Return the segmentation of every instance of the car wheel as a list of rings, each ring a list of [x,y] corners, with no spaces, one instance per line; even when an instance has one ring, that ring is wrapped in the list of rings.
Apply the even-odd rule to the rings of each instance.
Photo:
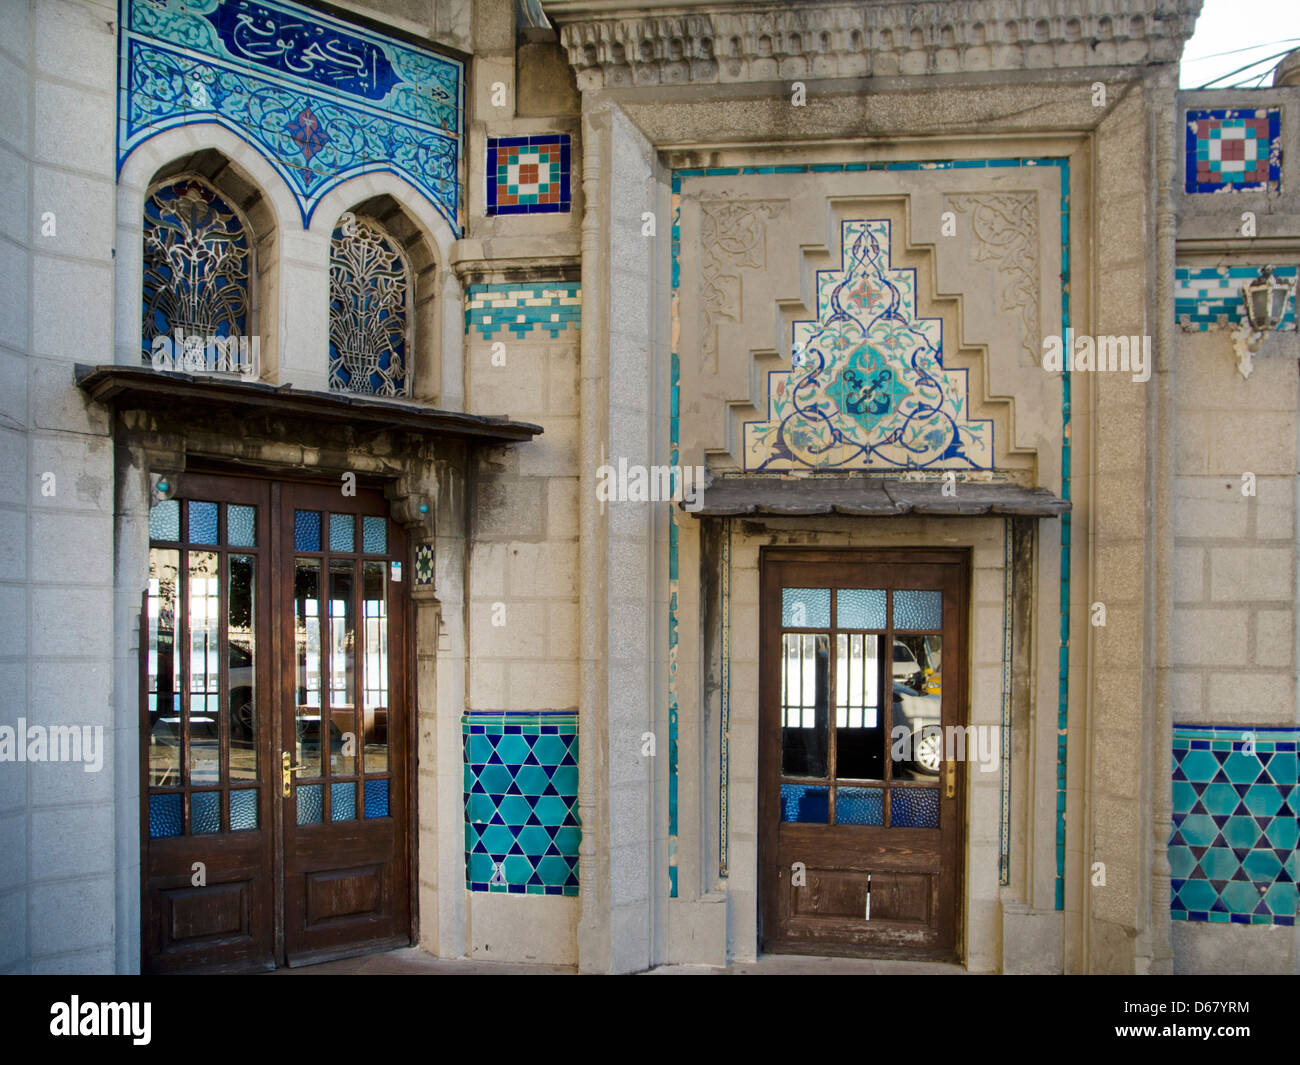
[[[913,759],[915,770],[930,775],[939,775],[943,754],[942,731],[932,726],[922,730],[920,734],[913,736]]]

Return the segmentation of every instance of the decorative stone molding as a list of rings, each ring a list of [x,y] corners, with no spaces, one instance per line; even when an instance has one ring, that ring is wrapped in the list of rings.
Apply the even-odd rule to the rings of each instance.
[[[653,5],[633,5],[607,0],[560,0],[545,4],[548,15],[561,27],[560,39],[583,88],[873,77],[1176,63],[1201,7],[1201,0],[891,0],[871,4],[817,3],[798,4],[676,3],[662,15],[653,14]]]
[[[786,206],[786,201],[715,199],[701,203],[701,264],[702,284],[701,307],[702,320],[701,337],[703,363],[710,373],[717,373],[718,330],[722,320],[739,321],[741,305],[741,269],[760,269],[766,267],[766,220],[781,216]]]
[[[970,215],[977,262],[994,261],[999,277],[1000,309],[1020,316],[1023,331],[1022,347],[1034,365],[1041,362],[1040,354],[1038,284],[1038,238],[1037,195],[1031,191],[948,196],[945,203],[950,208]]]

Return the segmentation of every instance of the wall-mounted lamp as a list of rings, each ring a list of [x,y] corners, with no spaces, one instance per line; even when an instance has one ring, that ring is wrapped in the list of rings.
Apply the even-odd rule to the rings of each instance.
[[[1272,264],[1262,268],[1257,278],[1241,289],[1245,315],[1240,327],[1233,335],[1238,370],[1244,378],[1248,378],[1252,369],[1252,356],[1257,351],[1265,333],[1276,331],[1284,318],[1288,300],[1295,296],[1296,280],[1286,281],[1276,277]]]

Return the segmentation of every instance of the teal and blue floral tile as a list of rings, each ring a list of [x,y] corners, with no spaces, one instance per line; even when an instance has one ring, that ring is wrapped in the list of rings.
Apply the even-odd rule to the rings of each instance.
[[[1206,331],[1234,327],[1242,322],[1245,311],[1240,290],[1258,277],[1263,262],[1252,265],[1208,267],[1178,267],[1175,272],[1175,318],[1180,327],[1190,331]],[[1279,328],[1285,330],[1295,327],[1295,299],[1288,297]],[[1274,275],[1282,281],[1294,280],[1297,276],[1297,266],[1282,265],[1275,268]]]
[[[1297,910],[1296,845],[1300,830],[1300,812],[1297,808],[1297,748],[1300,743],[1300,728],[1255,728],[1175,725],[1173,741],[1173,830],[1168,844],[1171,869],[1171,913],[1172,919],[1213,923],[1294,925]]]
[[[578,732],[576,716],[572,712],[489,713],[468,713],[462,723],[465,766],[465,814],[466,883],[469,890],[511,894],[578,895],[578,849],[582,835],[578,814]]]

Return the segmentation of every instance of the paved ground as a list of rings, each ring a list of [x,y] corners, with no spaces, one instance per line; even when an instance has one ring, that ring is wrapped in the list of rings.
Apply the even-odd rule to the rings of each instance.
[[[415,947],[292,969],[278,969],[275,975],[320,975],[341,974],[358,975],[432,974],[455,975],[570,975],[576,972],[575,968],[566,966],[496,962],[464,959],[444,960],[435,958]],[[952,964],[774,955],[763,955],[754,963],[735,963],[724,969],[691,965],[666,965],[650,970],[648,975],[854,975],[965,974],[963,967]]]

